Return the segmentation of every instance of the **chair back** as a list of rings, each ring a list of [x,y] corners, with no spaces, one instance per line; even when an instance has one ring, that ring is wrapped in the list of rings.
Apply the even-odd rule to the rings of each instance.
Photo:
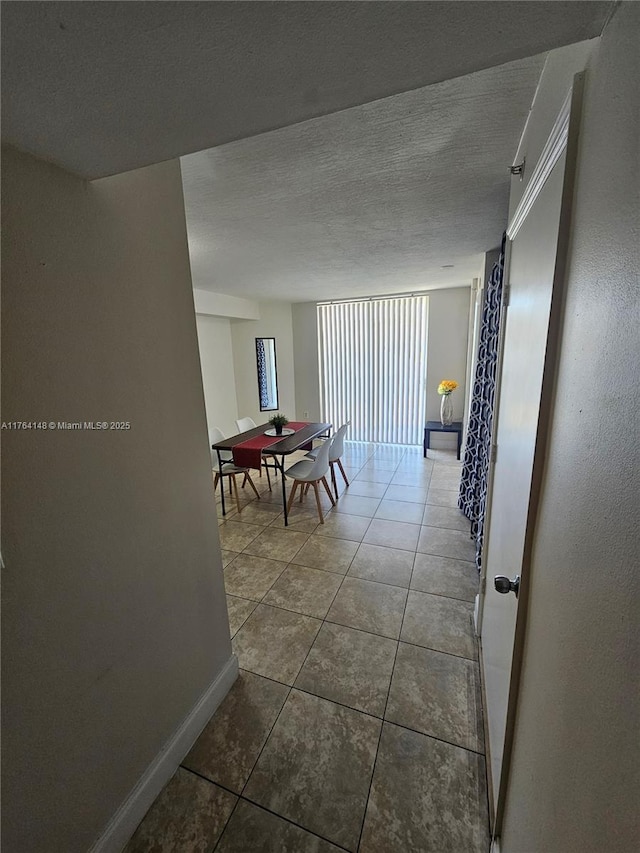
[[[217,451],[212,450],[212,445],[218,443],[226,438],[223,432],[217,427],[209,428],[209,447],[211,455],[212,467],[217,468],[218,462]],[[229,462],[232,458],[232,453],[229,451],[221,451],[220,455],[223,462]]]
[[[344,453],[344,437],[347,430],[350,425],[350,421],[348,421],[339,428],[330,443],[329,462],[337,462]]]
[[[239,433],[247,431],[256,427],[257,425],[254,420],[250,417],[244,417],[236,420],[236,425]]]
[[[313,465],[305,479],[309,481],[318,480],[327,474],[329,467],[329,455],[331,442],[327,441],[319,448]]]

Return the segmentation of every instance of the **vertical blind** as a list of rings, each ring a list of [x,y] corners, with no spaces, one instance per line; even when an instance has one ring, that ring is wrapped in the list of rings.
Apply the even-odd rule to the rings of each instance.
[[[418,445],[422,440],[426,403],[426,356],[428,296],[411,296],[318,305],[319,351],[322,419],[338,427],[350,419],[351,426],[348,437],[354,440]]]

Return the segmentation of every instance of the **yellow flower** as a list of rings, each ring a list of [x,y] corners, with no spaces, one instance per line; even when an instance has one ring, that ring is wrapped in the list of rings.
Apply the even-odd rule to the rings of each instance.
[[[458,383],[454,380],[442,380],[438,387],[438,394],[443,395],[448,395],[454,391],[458,387]]]

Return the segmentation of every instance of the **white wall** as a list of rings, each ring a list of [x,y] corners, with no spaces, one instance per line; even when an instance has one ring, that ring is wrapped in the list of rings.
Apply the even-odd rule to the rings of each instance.
[[[232,343],[231,322],[228,318],[197,314],[197,331],[206,408],[207,423],[210,427],[217,427],[227,435],[232,435],[237,432],[235,421],[238,417],[238,413]]]
[[[234,318],[258,320],[260,315],[258,302],[251,300],[194,288],[194,299],[195,309],[198,314],[215,316],[229,319]]]
[[[469,324],[470,287],[429,291],[427,358],[427,404],[426,419],[437,420],[440,416],[440,396],[436,393],[439,382],[446,378],[455,379],[460,384],[453,395],[455,420],[463,418],[467,370],[467,347]],[[318,354],[317,303],[299,303],[293,305],[293,336],[295,371],[296,411],[300,418],[306,409],[312,419],[320,419],[320,387]],[[434,433],[431,437],[431,446],[435,448],[456,448],[456,435],[439,435]]]
[[[640,489],[638,351],[638,331],[640,327],[638,205],[640,6],[627,2],[617,9],[587,69],[563,332],[551,433],[534,545],[528,623],[512,765],[502,837],[502,853],[627,853],[638,848],[638,653]]]
[[[260,412],[259,403],[255,341],[256,337],[275,337],[279,402],[279,409],[293,421],[296,417],[292,319],[291,304],[276,302],[251,303],[242,300],[255,307],[259,320],[247,320],[201,314],[197,314],[197,329],[208,425],[219,427],[227,436],[238,432],[234,421],[240,417],[250,416],[258,423],[265,422],[274,412]],[[212,310],[218,310],[212,303],[217,294],[206,294],[210,299]]]
[[[275,337],[279,402],[278,410],[286,415],[290,420],[294,420],[296,412],[295,395],[292,307],[290,303],[270,302],[259,302],[260,319],[255,321],[234,320],[231,325],[238,417],[250,416],[258,423],[266,422],[273,412],[260,412],[257,379],[257,371],[255,337]]]
[[[130,421],[129,431],[3,430],[3,807],[3,849],[10,851],[85,853],[193,707],[232,658],[211,479],[179,164],[173,161],[89,184],[59,169],[7,148],[2,157],[3,183],[3,418],[7,421]]]

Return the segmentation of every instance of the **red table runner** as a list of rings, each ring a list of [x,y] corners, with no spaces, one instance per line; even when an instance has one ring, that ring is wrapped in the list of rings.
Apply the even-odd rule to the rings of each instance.
[[[233,447],[232,451],[234,464],[239,467],[261,469],[262,455],[262,449],[275,443],[281,440],[287,436],[268,436],[263,434],[247,440]],[[292,429],[296,431],[308,425],[306,422],[290,422],[284,429]]]

